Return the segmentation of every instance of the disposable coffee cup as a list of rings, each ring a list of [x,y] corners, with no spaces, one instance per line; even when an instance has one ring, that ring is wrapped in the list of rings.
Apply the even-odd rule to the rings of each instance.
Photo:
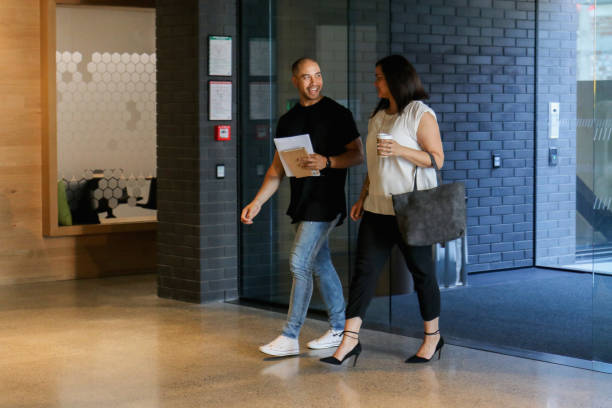
[[[377,136],[377,142],[381,140],[393,140],[393,136],[391,134],[383,133],[379,133]],[[388,157],[386,156],[381,156],[377,150],[377,155],[382,158]]]

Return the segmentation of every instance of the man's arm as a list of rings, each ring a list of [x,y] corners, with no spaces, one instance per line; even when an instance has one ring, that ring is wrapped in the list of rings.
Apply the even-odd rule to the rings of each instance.
[[[263,182],[258,192],[252,202],[245,206],[241,214],[241,221],[245,224],[253,224],[253,219],[260,211],[262,206],[278,189],[285,174],[284,169],[280,160],[278,152],[276,152],[272,163],[267,171]]]
[[[345,146],[346,151],[340,155],[336,156],[330,156],[331,168],[346,168],[361,164],[363,161],[364,156],[363,153],[363,147],[361,139],[358,137]]]
[[[346,168],[360,164],[363,162],[363,146],[360,138],[358,137],[345,146],[346,151],[339,155],[329,157],[331,164],[330,168]],[[322,170],[326,168],[327,162],[327,158],[319,154],[315,153],[308,156],[299,162],[303,168],[315,170]]]

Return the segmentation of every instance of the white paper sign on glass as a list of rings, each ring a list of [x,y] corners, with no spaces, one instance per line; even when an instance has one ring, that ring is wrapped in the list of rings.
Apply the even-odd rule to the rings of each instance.
[[[209,81],[209,120],[232,120],[232,81]]]

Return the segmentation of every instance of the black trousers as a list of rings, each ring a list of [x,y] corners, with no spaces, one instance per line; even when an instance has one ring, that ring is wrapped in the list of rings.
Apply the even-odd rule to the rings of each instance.
[[[377,282],[383,267],[394,245],[398,245],[404,257],[413,279],[420,306],[420,312],[424,321],[430,321],[440,316],[440,294],[435,272],[435,266],[432,254],[432,246],[407,246],[401,237],[395,216],[377,214],[365,211],[360,226],[358,236],[355,273],[351,280],[348,305],[346,311],[346,318],[360,317],[364,319],[365,313],[375,293]]]

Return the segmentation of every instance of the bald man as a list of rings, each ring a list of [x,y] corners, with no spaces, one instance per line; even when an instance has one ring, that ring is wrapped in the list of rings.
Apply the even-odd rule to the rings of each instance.
[[[318,62],[309,58],[301,58],[292,65],[292,82],[299,95],[299,103],[280,118],[277,126],[276,137],[281,138],[305,134],[309,135],[315,152],[302,159],[300,165],[303,169],[320,170],[320,176],[300,178],[290,177],[291,198],[287,213],[291,218],[296,230],[290,258],[290,269],[293,281],[287,321],[280,336],[258,349],[267,355],[286,356],[299,354],[299,334],[307,313],[313,290],[313,277],[317,279],[317,283],[328,312],[330,328],[323,336],[309,342],[307,346],[313,349],[337,347],[341,342],[345,316],[345,307],[342,286],[331,259],[328,237],[332,230],[343,222],[346,216],[346,201],[344,190],[347,168],[363,162],[363,147],[354,121],[350,111],[331,99],[322,95],[323,79]],[[255,198],[242,210],[241,221],[245,224],[251,224],[263,205],[277,190],[285,174],[277,151]]]

